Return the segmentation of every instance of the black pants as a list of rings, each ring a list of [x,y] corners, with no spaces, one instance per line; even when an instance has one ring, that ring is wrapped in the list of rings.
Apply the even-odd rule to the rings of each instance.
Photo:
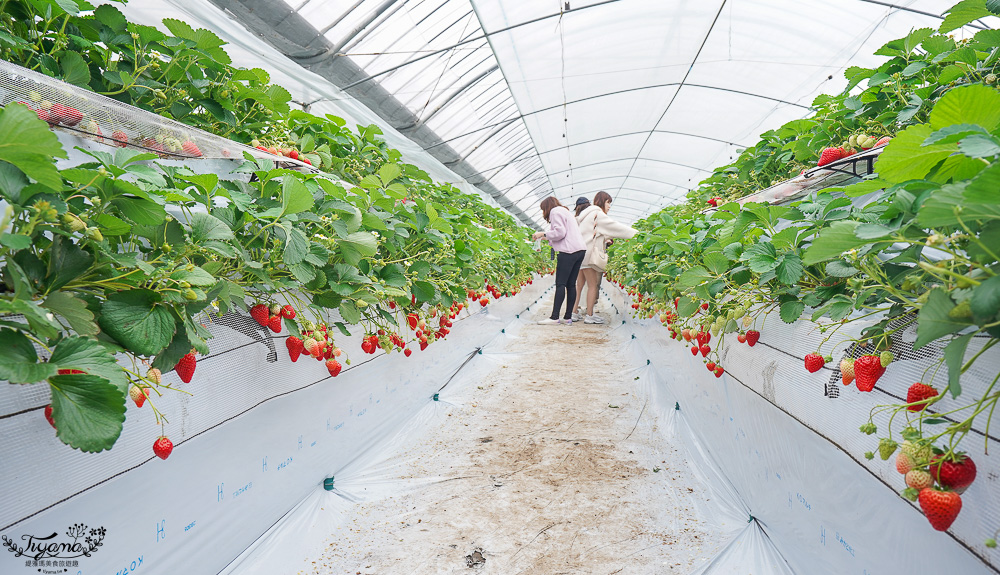
[[[577,296],[576,289],[576,282],[582,262],[586,253],[585,249],[571,253],[565,253],[561,252],[557,255],[556,276],[555,282],[556,288],[554,299],[554,306],[551,318],[555,320],[559,319],[559,312],[564,300],[566,301],[566,309],[564,319],[571,319]]]

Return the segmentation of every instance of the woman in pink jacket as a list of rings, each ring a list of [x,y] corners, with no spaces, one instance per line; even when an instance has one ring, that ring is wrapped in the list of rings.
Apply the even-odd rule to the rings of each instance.
[[[558,253],[557,258],[554,305],[551,317],[538,322],[544,325],[553,325],[561,323],[571,325],[571,319],[577,296],[575,283],[586,251],[586,246],[576,219],[569,209],[561,205],[553,195],[543,199],[540,205],[543,217],[551,226],[548,232],[537,232],[531,237],[535,240],[545,237]],[[564,318],[560,320],[559,315],[564,299],[566,303]]]

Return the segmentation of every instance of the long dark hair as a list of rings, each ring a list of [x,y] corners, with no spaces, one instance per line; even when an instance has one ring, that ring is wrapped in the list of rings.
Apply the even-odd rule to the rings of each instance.
[[[586,203],[578,203],[576,206],[576,211],[575,215],[578,217],[582,212],[582,211],[591,206],[591,204],[588,200]]]
[[[561,207],[562,205],[556,198],[555,196],[549,196],[542,200],[540,205],[542,212],[543,217],[548,223],[551,210],[557,207]]]
[[[606,204],[612,201],[611,195],[604,191],[599,191],[595,196],[593,201],[593,205],[597,206],[607,213]]]

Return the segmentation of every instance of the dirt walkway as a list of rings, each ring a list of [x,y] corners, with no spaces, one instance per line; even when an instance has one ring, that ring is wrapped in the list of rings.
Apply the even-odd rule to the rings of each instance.
[[[432,424],[404,439],[404,447],[387,460],[385,481],[400,481],[401,493],[358,504],[356,516],[331,536],[326,552],[313,562],[314,573],[389,574],[472,573],[507,575],[536,574],[688,573],[722,547],[721,537],[695,517],[694,506],[707,498],[677,452],[663,440],[652,410],[645,410],[635,379],[617,357],[609,326],[580,324],[571,327],[528,325],[508,347],[489,376],[458,394],[457,405],[439,403]]]

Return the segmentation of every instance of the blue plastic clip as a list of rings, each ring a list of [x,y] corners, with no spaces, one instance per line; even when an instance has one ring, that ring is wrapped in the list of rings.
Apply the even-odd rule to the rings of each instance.
[[[675,410],[680,410],[679,402],[675,402]]]
[[[325,490],[330,491],[334,490],[334,476],[324,478],[323,486]]]
[[[433,401],[439,401],[439,394],[437,393],[436,392],[433,396]]]

